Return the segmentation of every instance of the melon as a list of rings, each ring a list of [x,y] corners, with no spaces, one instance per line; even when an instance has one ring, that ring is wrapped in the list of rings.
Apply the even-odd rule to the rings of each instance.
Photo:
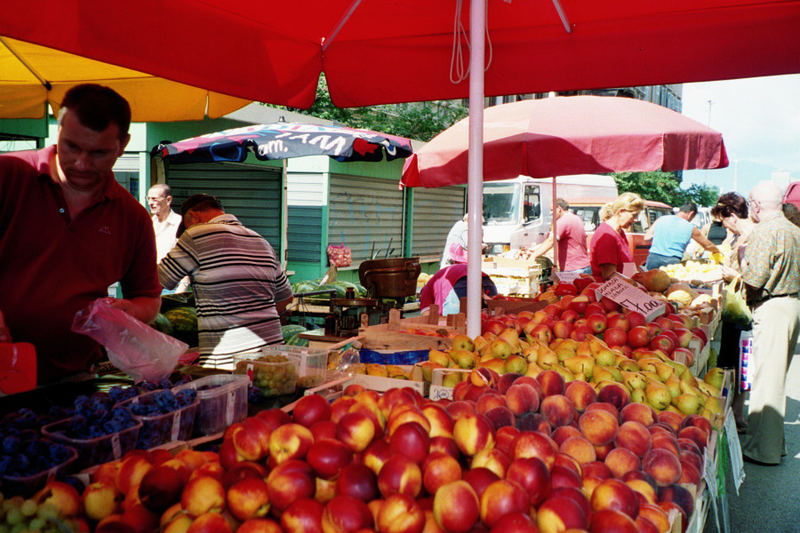
[[[189,307],[178,307],[167,311],[163,314],[172,325],[173,330],[171,335],[186,343],[190,346],[197,346],[198,342],[198,332],[197,317],[195,308]]]

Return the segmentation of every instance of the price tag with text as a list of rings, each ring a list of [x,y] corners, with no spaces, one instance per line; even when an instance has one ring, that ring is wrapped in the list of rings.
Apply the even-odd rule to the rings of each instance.
[[[639,312],[644,316],[648,322],[667,312],[664,302],[655,299],[645,292],[633,286],[617,277],[612,277],[602,285],[595,290],[597,294],[608,298],[629,310]]]
[[[573,282],[576,279],[582,275],[577,272],[562,272],[554,271],[553,275],[558,282],[569,283]]]

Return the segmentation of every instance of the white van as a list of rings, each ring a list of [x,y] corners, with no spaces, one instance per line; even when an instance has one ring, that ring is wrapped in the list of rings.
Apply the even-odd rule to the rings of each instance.
[[[510,249],[517,249],[523,246],[529,248],[543,241],[551,230],[552,224],[553,178],[534,179],[526,176],[519,176],[513,179],[483,183],[483,242],[488,245],[487,255],[494,255]],[[582,198],[599,196],[614,197],[618,195],[616,184],[612,176],[581,174],[556,177],[556,197],[564,199],[568,202]]]

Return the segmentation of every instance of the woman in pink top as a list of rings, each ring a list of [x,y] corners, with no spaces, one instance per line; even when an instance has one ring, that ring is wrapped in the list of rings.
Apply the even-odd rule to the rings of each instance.
[[[601,219],[605,213],[607,219],[599,225],[592,237],[590,245],[590,255],[592,274],[603,280],[607,280],[616,272],[622,272],[624,263],[633,261],[633,256],[624,230],[629,229],[643,208],[644,203],[640,196],[634,193],[626,192],[619,196],[615,201],[605,205],[601,211]]]

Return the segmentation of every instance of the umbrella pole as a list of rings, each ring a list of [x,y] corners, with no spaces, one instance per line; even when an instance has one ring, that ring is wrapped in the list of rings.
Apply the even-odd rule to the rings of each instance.
[[[553,244],[553,264],[556,271],[560,271],[558,260],[558,250],[559,244],[557,238],[557,227],[556,210],[557,202],[556,204],[557,196],[557,179],[554,175],[553,179],[552,194],[552,204],[551,209]]]
[[[486,0],[472,0],[470,4],[470,43],[469,106],[468,196],[468,251],[467,286],[467,335],[474,338],[481,334],[480,314],[481,310],[481,255],[482,248],[483,138],[484,82],[485,33],[485,12]]]

